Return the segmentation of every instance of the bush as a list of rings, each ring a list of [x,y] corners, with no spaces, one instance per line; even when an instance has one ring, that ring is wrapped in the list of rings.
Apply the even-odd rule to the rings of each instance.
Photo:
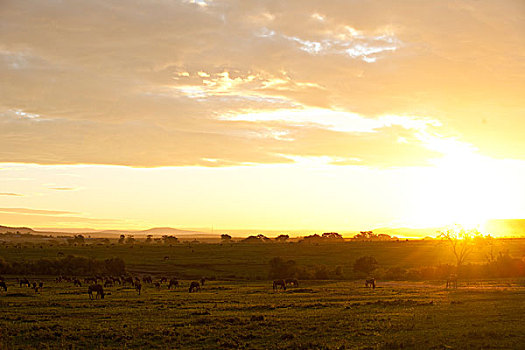
[[[378,263],[376,259],[374,257],[370,256],[363,256],[358,259],[354,262],[353,269],[356,272],[363,274],[368,275],[378,267]]]

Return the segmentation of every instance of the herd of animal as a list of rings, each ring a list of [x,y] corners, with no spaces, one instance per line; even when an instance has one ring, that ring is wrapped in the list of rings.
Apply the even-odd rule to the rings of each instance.
[[[71,283],[75,286],[82,287],[83,284],[88,286],[88,294],[90,299],[103,299],[106,294],[103,288],[109,288],[117,285],[124,286],[129,285],[135,289],[140,296],[144,284],[148,284],[153,286],[159,290],[165,285],[169,289],[180,287],[181,283],[176,278],[160,277],[157,282],[150,276],[134,277],[130,275],[116,277],[108,276],[96,276],[83,278],[83,283],[79,278],[75,277],[60,276],[55,279],[56,283]],[[273,281],[273,290],[277,291],[281,290],[286,291],[287,287],[298,287],[299,283],[297,279],[290,278],[288,279],[278,279]],[[44,285],[43,281],[36,281],[30,282],[26,277],[16,280],[20,287],[26,287],[31,288],[38,292],[42,290]],[[199,281],[194,281],[190,282],[188,291],[191,293],[200,291],[202,286],[204,286],[206,280],[203,276]],[[457,274],[451,274],[446,281],[446,288],[457,288]],[[376,287],[376,282],[375,278],[369,278],[365,280],[365,287],[375,289]],[[0,290],[3,289],[6,293],[8,288],[4,278],[0,275]]]

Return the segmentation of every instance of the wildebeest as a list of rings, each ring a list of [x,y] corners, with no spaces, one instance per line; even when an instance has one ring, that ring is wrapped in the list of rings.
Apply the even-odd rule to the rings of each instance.
[[[160,282],[155,282],[154,285],[157,289],[158,290],[160,290],[161,286]]]
[[[457,274],[451,274],[447,277],[446,284],[446,288],[450,288],[449,287],[457,289],[457,278],[458,280]]]
[[[142,278],[142,282],[147,283],[152,283],[152,277],[150,276],[145,276]]]
[[[3,288],[7,293],[7,287],[6,283],[2,280],[1,282],[0,280],[0,288]]]
[[[204,286],[206,280],[205,277],[202,277],[200,280],[201,285]]]
[[[140,281],[136,281],[134,285],[136,290],[137,290],[139,296],[141,293],[142,285]]]
[[[290,279],[285,279],[285,284],[288,285],[296,287],[300,286],[299,285],[298,281],[297,279],[293,279],[289,278]]]
[[[201,290],[199,282],[195,281],[194,281],[192,282],[191,283],[189,289],[189,293],[193,292],[197,292]]]
[[[26,287],[31,287],[31,285],[28,279],[26,278],[22,278],[24,279],[20,279],[19,282],[20,287],[22,287],[24,285],[28,286]]]
[[[370,278],[365,280],[365,287],[372,287],[374,290],[376,286],[375,282],[375,278]]]
[[[79,279],[75,278],[74,277],[73,282],[74,286],[78,286],[81,287],[82,285],[81,281]]]
[[[104,283],[104,287],[112,287],[113,285],[113,280],[109,279],[106,279]]]
[[[168,289],[171,289],[172,285],[175,288],[179,286],[179,283],[177,279],[170,279],[168,286]]]
[[[133,285],[134,281],[133,283],[133,278],[130,276],[126,277],[122,279],[122,284],[128,283]]]
[[[284,280],[280,279],[281,280],[274,280],[273,283],[273,290],[276,291],[280,288],[281,289],[286,290],[286,285]]]
[[[161,277],[160,279],[160,283],[167,282],[168,280],[168,278],[166,277]]]
[[[94,300],[93,299],[93,292],[95,292],[97,293],[95,298],[98,299],[100,295],[101,300],[102,299],[104,299],[104,295],[105,295],[102,285],[98,284],[93,284],[88,287],[88,292],[90,299]]]

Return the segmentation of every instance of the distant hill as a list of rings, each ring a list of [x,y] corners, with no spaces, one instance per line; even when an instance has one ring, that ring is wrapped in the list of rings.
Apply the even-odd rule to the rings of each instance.
[[[151,235],[157,236],[168,235],[200,235],[213,236],[209,233],[197,231],[184,230],[167,227],[161,227],[159,228],[153,228],[145,230],[138,231],[134,230],[106,230],[97,232],[94,234],[103,234],[120,235],[122,234],[127,235],[129,234],[142,236]]]
[[[0,224],[0,233],[5,233],[9,232],[14,233],[18,232],[21,233],[27,233],[34,234],[37,232],[33,230],[33,229],[25,227],[13,227],[1,226]]]

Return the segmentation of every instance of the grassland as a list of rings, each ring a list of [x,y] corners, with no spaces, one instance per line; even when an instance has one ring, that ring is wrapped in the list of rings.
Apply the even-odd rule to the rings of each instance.
[[[460,286],[459,290],[445,290],[442,284],[395,282],[382,282],[375,290],[365,288],[360,282],[308,281],[296,289],[290,288],[285,292],[274,292],[268,282],[211,281],[198,293],[188,293],[186,280],[183,287],[170,291],[165,287],[160,290],[147,286],[140,297],[131,287],[112,287],[104,300],[89,300],[85,288],[47,282],[43,291],[37,293],[25,287],[14,287],[0,296],[0,348],[7,349],[75,348],[80,349],[119,348],[254,348],[311,349],[316,348],[339,349],[396,349],[407,348],[430,349],[521,349],[525,343],[525,326],[522,319],[525,308],[525,285],[510,281],[486,282]]]
[[[183,287],[169,291],[165,285],[159,290],[146,283],[141,296],[130,286],[116,286],[105,289],[109,294],[102,300],[89,300],[86,286],[76,287],[69,283],[56,283],[53,276],[27,276],[31,280],[44,280],[44,288],[38,293],[29,288],[16,286],[16,276],[6,276],[8,292],[0,291],[0,349],[35,349],[58,348],[81,349],[152,348],[224,349],[452,349],[524,349],[525,339],[525,278],[487,280],[460,280],[458,290],[446,290],[442,281],[379,281],[376,289],[365,288],[362,280],[319,280],[300,281],[300,287],[274,292],[268,279],[268,261],[276,255],[306,265],[340,266],[349,271],[354,260],[362,255],[374,255],[382,266],[414,267],[453,262],[449,250],[439,242],[420,242],[380,243],[355,242],[337,245],[264,244],[183,244],[171,246],[121,245],[82,246],[14,245],[0,245],[0,257],[8,261],[33,260],[71,254],[99,259],[119,257],[125,261],[128,270],[135,275],[143,274],[177,276],[182,279]],[[499,246],[515,256],[524,256],[524,241],[501,241]],[[197,293],[188,293],[189,280],[198,276],[214,277]],[[470,257],[471,262],[483,261],[481,250]]]
[[[344,278],[352,278],[352,265],[357,258],[367,255],[374,256],[382,267],[400,267],[407,268],[429,266],[447,263],[454,263],[454,258],[445,241],[403,241],[401,242],[349,242],[342,244],[299,244],[295,243],[275,244],[177,244],[172,246],[158,245],[87,245],[81,246],[33,244],[27,243],[17,248],[14,244],[0,245],[0,257],[8,261],[38,260],[42,258],[53,259],[63,255],[73,255],[99,259],[119,257],[125,261],[127,269],[131,272],[140,274],[145,273],[156,275],[172,275],[184,278],[194,278],[203,276],[221,279],[233,279],[264,280],[268,278],[268,261],[274,257],[293,260],[302,266],[316,266],[323,265],[333,269],[341,265]],[[521,257],[525,255],[525,239],[498,241],[497,251],[507,251],[514,257]],[[485,261],[485,250],[475,250],[466,262],[480,263]]]

